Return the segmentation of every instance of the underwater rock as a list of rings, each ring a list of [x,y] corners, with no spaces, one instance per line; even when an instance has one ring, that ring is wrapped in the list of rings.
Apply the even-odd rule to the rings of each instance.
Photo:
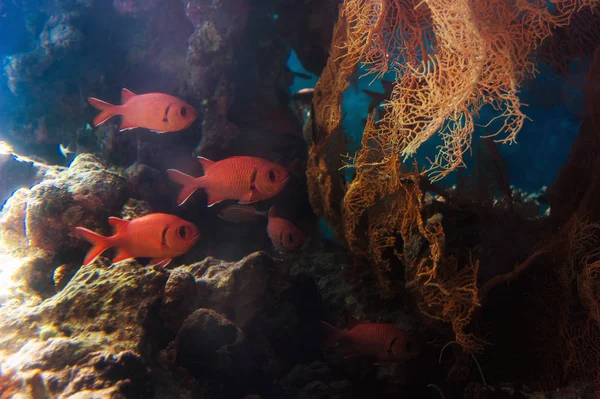
[[[165,286],[164,295],[164,303],[162,307],[161,314],[166,328],[176,331],[181,327],[187,315],[191,313],[197,308],[196,289],[196,283],[193,275],[187,271],[178,268],[171,272]]]
[[[343,249],[334,245],[326,244],[308,256],[301,255],[293,258],[290,267],[290,272],[297,276],[305,276],[314,280],[331,321],[345,322],[345,312],[349,312],[359,319],[369,318],[371,309],[366,308],[366,304],[370,302],[367,298],[377,294],[377,288],[366,266],[362,265],[358,267],[353,264],[351,259]]]
[[[105,225],[107,217],[115,214],[125,201],[126,189],[126,180],[118,174],[106,170],[95,156],[87,154],[81,154],[73,161],[67,170],[60,174],[56,179],[46,180],[31,188],[28,198],[25,221],[27,238],[32,246],[53,252],[66,247],[76,247],[81,243],[74,235],[74,227],[83,226],[96,230]]]
[[[87,345],[82,341],[78,339],[71,339],[64,337],[54,337],[44,341],[31,341],[22,347],[18,354],[29,360],[21,365],[21,370],[45,369],[46,370],[59,370],[75,365],[80,358],[82,353],[88,353]]]
[[[226,148],[232,137],[236,137],[239,133],[239,129],[234,124],[227,121],[227,113],[234,95],[234,82],[228,77],[235,72],[234,52],[240,41],[246,28],[249,8],[246,0],[230,0],[215,2],[204,0],[184,0],[186,16],[195,28],[188,40],[186,59],[188,66],[187,91],[202,101],[203,127],[202,142],[207,141],[214,144],[215,138],[221,137],[225,138],[225,143],[221,143],[218,149]],[[203,156],[214,157],[215,152],[202,152]]]
[[[55,328],[67,335],[72,336],[98,333],[98,342],[104,349],[108,349],[106,338],[112,337],[111,341],[118,350],[135,349],[143,333],[138,314],[143,302],[148,298],[161,291],[167,279],[167,273],[151,268],[141,268],[137,262],[130,260],[110,266],[98,261],[80,269],[63,290],[43,303],[40,309],[42,317],[54,321],[62,321]],[[94,339],[88,338],[89,343]]]
[[[0,202],[4,202],[14,191],[20,188],[27,188],[43,180],[51,178],[55,178],[58,174],[66,169],[62,166],[48,165],[20,155],[13,153],[11,148],[3,142],[0,142]]]
[[[56,291],[58,292],[64,288],[80,267],[79,265],[69,264],[63,264],[56,268],[53,273],[53,279]]]
[[[497,383],[492,386],[488,385],[485,386],[478,383],[470,383],[465,389],[463,398],[468,399],[507,399],[511,398],[530,399],[550,398],[555,399],[590,398],[594,397],[594,390],[592,384],[580,382],[576,382],[562,388],[553,390],[547,392],[541,391],[535,391],[525,386],[518,384]]]
[[[124,171],[124,175],[127,180],[128,188],[131,196],[137,199],[145,201],[152,205],[164,204],[171,200],[172,193],[169,189],[169,185],[165,175],[157,170],[139,162],[135,162]]]
[[[240,391],[230,394],[240,395],[252,392],[262,392],[271,382],[299,361],[314,359],[319,356],[319,303],[317,291],[312,280],[301,278],[288,279],[286,263],[276,261],[264,252],[256,252],[237,262],[224,262],[211,257],[195,264],[181,266],[172,270],[165,288],[165,294],[160,316],[165,326],[172,330],[190,321],[181,322],[197,307],[211,309],[242,331],[245,337],[243,344],[237,347],[235,358],[231,359],[232,369],[228,373],[220,372],[218,379],[234,378]],[[202,372],[190,366],[191,372],[195,375]],[[168,356],[174,359],[178,354],[174,353]],[[203,361],[198,357],[197,362]]]
[[[27,253],[27,257],[22,266],[20,272],[20,278],[25,284],[23,288],[28,292],[37,294],[46,297],[55,293],[55,289],[53,283],[53,269],[55,266],[52,254],[47,251],[28,248]],[[13,254],[19,253],[14,250]]]
[[[150,371],[139,354],[131,350],[121,352],[115,355],[99,352],[90,354],[80,361],[71,379],[63,394],[68,397],[84,390],[97,391],[107,389],[116,389],[120,395],[117,397],[145,399],[152,394]]]
[[[8,61],[5,67],[5,72],[8,78],[8,85],[13,94],[18,95],[26,93],[21,89],[20,85],[25,84],[26,89],[30,89],[30,85],[58,60],[62,58],[70,51],[75,50],[80,47],[83,42],[83,36],[81,32],[73,26],[69,15],[61,14],[56,14],[49,17],[42,31],[39,36],[39,46],[30,52],[13,55],[8,57]]]
[[[317,361],[312,363],[294,367],[276,386],[277,397],[284,399],[340,399],[353,397],[352,383],[343,377],[342,373],[336,372],[328,363],[321,361]]]
[[[146,201],[129,198],[123,206],[120,212],[120,218],[128,220],[132,220],[146,215],[152,213],[152,209]]]
[[[322,318],[316,287],[307,276],[290,276],[286,263],[277,261],[264,252],[257,252],[237,262],[225,262],[212,258],[189,265],[178,266],[171,270],[159,267],[143,267],[133,259],[110,265],[102,258],[85,267],[79,267],[72,278],[60,282],[65,287],[56,293],[51,279],[38,275],[37,280],[28,284],[48,282],[46,287],[53,295],[46,298],[23,294],[23,289],[15,290],[2,304],[0,315],[0,368],[7,371],[14,370],[21,374],[38,369],[50,396],[63,398],[80,397],[134,398],[151,396],[154,391],[166,398],[194,397],[203,392],[215,393],[212,397],[242,397],[248,394],[269,392],[274,379],[281,378],[298,362],[312,362],[319,358],[318,321]],[[23,284],[25,271],[33,267],[22,261],[14,273],[16,283]],[[53,274],[72,272],[71,265],[63,265]],[[337,382],[324,383],[331,386],[325,392],[338,392]],[[323,266],[323,261],[315,260],[315,264]],[[136,207],[138,201],[129,201]],[[306,264],[311,263],[307,254]]]
[[[133,15],[142,13],[147,12],[156,8],[158,1],[156,0],[113,0],[113,6],[119,13],[124,14],[133,14]]]
[[[290,43],[302,65],[308,71],[319,76],[325,66],[331,45],[334,27],[338,13],[338,2],[329,0],[303,0],[299,1],[289,0],[281,3],[278,10],[278,15],[284,30],[283,35]]]
[[[32,298],[21,304],[13,300],[5,302],[0,317],[0,368],[20,371],[40,369],[51,394],[66,397],[88,390],[102,397],[144,398],[149,396],[152,383],[145,361],[137,351],[144,333],[144,328],[139,317],[139,310],[146,299],[161,292],[167,278],[166,273],[150,268],[142,268],[134,261],[125,261],[111,267],[101,262],[96,262],[78,270],[63,290],[41,303]]]
[[[274,263],[272,258],[266,253],[261,251],[249,255],[237,263],[231,264],[224,263],[212,258],[208,258],[192,268],[194,274],[202,272],[201,276],[196,280],[201,292],[207,292],[211,294],[201,297],[199,306],[212,309],[227,316],[231,321],[241,328],[245,327],[261,307],[260,302],[269,286],[270,277],[273,273]]]
[[[27,248],[27,239],[25,233],[25,228],[24,221],[26,216],[27,200],[31,191],[27,189],[19,189],[6,201],[0,213],[0,243],[4,249],[22,250]]]
[[[176,337],[175,342],[176,363],[189,368],[220,373],[228,373],[234,368],[232,362],[236,352],[240,350],[245,337],[241,330],[234,324],[226,318],[213,310],[201,308],[195,311],[185,320]]]

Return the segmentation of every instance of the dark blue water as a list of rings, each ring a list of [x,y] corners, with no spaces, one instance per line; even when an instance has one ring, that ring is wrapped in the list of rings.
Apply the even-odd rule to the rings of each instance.
[[[569,77],[556,78],[551,70],[542,66],[537,85],[543,87],[547,79],[558,90],[552,94],[557,98],[542,99],[535,86],[530,89],[536,93],[527,92],[527,85],[521,96],[524,103],[523,111],[529,118],[518,135],[516,144],[496,144],[504,162],[510,184],[527,192],[537,192],[541,187],[550,185],[554,180],[561,166],[567,159],[571,145],[579,130],[580,116],[572,111],[573,107],[568,103],[574,99],[566,96],[560,89],[565,87]],[[359,150],[365,118],[371,99],[363,90],[384,92],[380,80],[373,81],[372,75],[359,79],[357,87],[351,85],[344,94],[343,103],[343,129],[351,139],[349,152]],[[420,167],[429,166],[427,158],[433,158],[437,152],[436,147],[442,143],[438,136],[434,136],[422,146],[416,157]],[[307,87],[313,87],[317,77],[311,80],[297,77],[291,88],[292,92]],[[308,74],[301,65],[296,56],[292,53],[288,64],[292,70]],[[480,136],[488,135],[488,130],[479,126],[474,133],[472,148],[476,148]],[[484,124],[496,115],[491,110],[484,109],[478,122]],[[439,183],[445,185],[453,185],[457,178],[455,172]],[[472,153],[468,152],[465,157],[468,170],[473,163]],[[574,93],[575,98],[582,95],[580,87],[578,92]],[[545,105],[535,105],[541,102]],[[409,159],[408,166],[413,161]],[[391,76],[384,79],[390,80]]]

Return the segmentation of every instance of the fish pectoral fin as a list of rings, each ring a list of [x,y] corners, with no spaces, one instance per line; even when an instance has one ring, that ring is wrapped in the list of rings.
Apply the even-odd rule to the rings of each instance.
[[[248,204],[256,202],[258,199],[257,200],[258,193],[254,190],[250,190],[250,191],[243,195],[238,202],[240,204]]]
[[[166,266],[171,262],[172,258],[152,258],[148,264],[146,265],[149,266],[162,266],[162,267]]]
[[[129,90],[125,88],[122,88],[121,93],[121,104],[124,104],[132,98],[136,96],[136,94]]]
[[[117,252],[113,260],[112,261],[113,264],[121,261],[133,258],[135,257],[127,251],[128,250],[122,248],[118,248]]]
[[[117,234],[121,232],[130,222],[129,220],[126,220],[115,217],[109,217],[108,220],[109,225],[113,228],[115,234]]]

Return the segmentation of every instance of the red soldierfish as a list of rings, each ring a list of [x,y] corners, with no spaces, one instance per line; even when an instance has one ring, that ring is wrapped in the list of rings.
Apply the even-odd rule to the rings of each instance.
[[[80,237],[85,239],[94,245],[87,254],[84,260],[84,265],[88,265],[109,248],[116,247],[118,252],[112,262],[115,263],[127,259],[139,257],[148,257],[153,258],[148,265],[160,265],[165,266],[170,262],[171,258],[179,256],[187,252],[198,239],[200,235],[195,225],[173,215],[158,213],[154,213],[132,220],[125,220],[114,217],[108,219],[109,224],[113,227],[115,234],[108,238],[82,227],[76,227],[76,234]]]
[[[276,216],[273,206],[269,211],[268,216],[267,233],[273,245],[278,252],[285,253],[295,252],[301,247],[305,240],[305,234],[292,223],[285,219]]]
[[[417,343],[404,331],[392,324],[382,323],[359,323],[355,325],[349,330],[341,330],[329,324],[321,321],[326,334],[325,347],[337,342],[345,354],[349,356],[363,355],[375,357],[380,361],[406,361],[416,356],[419,349]]]
[[[192,106],[177,98],[163,93],[152,93],[137,95],[126,89],[122,89],[121,93],[122,99],[122,105],[113,105],[89,96],[88,101],[92,106],[101,111],[94,119],[94,126],[98,126],[113,116],[118,115],[122,116],[120,131],[137,128],[145,128],[160,133],[172,132],[184,129],[192,124],[197,117],[196,111]]]
[[[177,200],[180,206],[197,190],[201,188],[205,190],[208,196],[208,207],[227,199],[237,200],[242,204],[247,204],[271,198],[280,192],[288,182],[289,176],[285,168],[261,158],[246,156],[235,156],[215,162],[202,157],[198,158],[204,169],[204,175],[197,178],[173,169],[167,171],[171,180],[183,186]]]
[[[267,217],[267,212],[257,210],[254,206],[250,205],[236,204],[230,204],[225,207],[219,211],[217,216],[222,219],[226,220],[233,223],[254,222],[266,217]]]

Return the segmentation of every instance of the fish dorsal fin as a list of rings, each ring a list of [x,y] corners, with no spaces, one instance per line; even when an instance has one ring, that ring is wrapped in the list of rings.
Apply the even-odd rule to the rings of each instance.
[[[205,175],[208,170],[215,162],[208,159],[204,157],[198,156],[198,159],[203,168],[204,173]]]
[[[121,103],[124,104],[130,100],[132,98],[136,96],[136,94],[129,90],[125,88],[122,88],[121,93]]]
[[[108,220],[109,225],[114,229],[114,233],[117,234],[121,232],[130,222],[129,220],[126,220],[115,217],[109,217]]]

